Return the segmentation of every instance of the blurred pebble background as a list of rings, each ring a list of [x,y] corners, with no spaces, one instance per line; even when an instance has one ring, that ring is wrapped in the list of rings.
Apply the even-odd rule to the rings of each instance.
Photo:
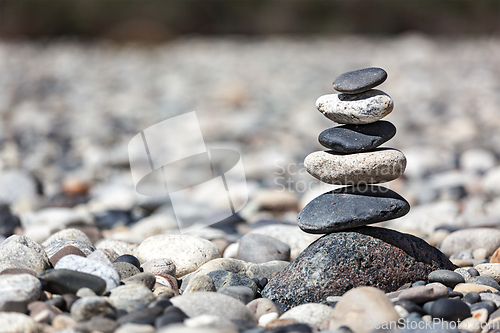
[[[410,214],[387,225],[424,237],[435,246],[449,231],[468,226],[500,226],[500,3],[496,1],[173,1],[159,2],[99,1],[0,1],[0,199],[21,217],[21,228],[7,230],[3,236],[22,232],[40,243],[56,231],[73,224],[96,224],[101,230],[112,229],[114,237],[139,242],[148,236],[130,232],[128,225],[153,213],[172,212],[167,198],[146,198],[135,193],[130,173],[127,146],[134,134],[160,121],[187,112],[196,111],[207,144],[225,142],[241,153],[251,199],[241,215],[250,223],[273,218],[294,223],[297,211],[314,197],[328,189],[306,173],[301,164],[308,153],[323,149],[316,140],[318,132],[335,125],[316,110],[314,101],[323,94],[334,93],[331,83],[342,72],[372,66],[384,68],[390,75],[381,88],[394,98],[395,109],[386,119],[394,123],[399,131],[389,145],[402,150],[409,161],[404,177],[388,184],[413,204]],[[162,231],[171,227],[163,225],[151,230]],[[72,208],[54,210],[50,207]]]

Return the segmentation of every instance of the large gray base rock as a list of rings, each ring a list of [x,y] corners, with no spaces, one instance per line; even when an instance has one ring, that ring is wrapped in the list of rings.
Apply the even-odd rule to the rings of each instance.
[[[414,236],[383,228],[371,227],[362,227],[325,235],[313,243],[296,259],[270,281],[262,292],[263,297],[269,298],[285,309],[307,303],[326,303],[326,297],[342,295],[350,289],[360,286],[372,286],[387,292],[391,292],[396,290],[405,283],[426,280],[430,272],[439,269],[453,270],[457,268],[437,249],[429,245],[424,241]]]

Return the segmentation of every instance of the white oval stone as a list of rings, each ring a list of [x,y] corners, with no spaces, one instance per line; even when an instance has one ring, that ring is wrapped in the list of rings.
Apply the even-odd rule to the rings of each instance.
[[[176,277],[178,278],[194,271],[207,262],[213,259],[220,258],[221,254],[219,250],[215,244],[207,240],[197,237],[186,235],[156,235],[148,238],[141,243],[138,249],[138,258],[142,263],[160,258],[169,258],[174,262],[176,269]]]
[[[393,110],[394,104],[392,98],[384,92],[376,89],[372,89],[359,94],[331,94],[322,96],[317,99],[316,104],[317,109],[327,118],[341,124],[366,124],[371,123],[383,118]]]
[[[305,158],[304,163],[307,172],[319,180],[326,183],[337,185],[350,185],[373,184],[391,181],[402,175],[406,167],[406,159],[403,153],[397,149],[389,148],[379,148],[372,151],[355,154],[343,155],[325,151],[320,151],[311,153]]]

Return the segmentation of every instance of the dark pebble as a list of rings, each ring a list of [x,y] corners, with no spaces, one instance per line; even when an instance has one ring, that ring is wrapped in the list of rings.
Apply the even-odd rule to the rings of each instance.
[[[136,311],[120,317],[117,322],[121,325],[128,323],[142,324],[147,325],[154,325],[156,318],[164,312],[164,308],[157,306],[153,306]]]
[[[395,192],[384,187],[372,185],[365,186],[348,186],[325,193],[317,197],[307,204],[298,215],[297,219],[300,229],[306,232],[316,234],[327,233],[394,219],[405,215],[410,209],[410,205],[405,199]]]
[[[104,280],[97,276],[81,272],[63,269],[52,269],[41,273],[39,277],[44,280],[46,284],[44,288],[47,291],[57,294],[74,294],[81,288],[86,287],[91,289],[98,295],[102,295],[106,288],[106,283]]]
[[[84,333],[89,333],[98,331],[104,333],[112,333],[118,328],[119,324],[115,321],[111,319],[104,317],[100,316],[96,316],[91,319],[83,322],[79,322],[76,326],[76,331]]]
[[[293,324],[284,326],[277,327],[264,331],[267,333],[292,333],[290,332],[297,333],[312,333],[312,330],[310,326],[306,324],[298,323],[297,324]]]
[[[47,304],[58,308],[62,311],[65,312],[69,312],[69,309],[67,308],[67,304],[65,299],[62,297],[54,297],[44,302],[47,303]]]
[[[11,213],[10,209],[11,208],[7,205],[2,204],[1,206],[0,204],[0,235],[7,238],[13,234],[16,228],[21,227],[21,224],[19,218]]]
[[[376,121],[376,122],[364,125],[345,125],[327,129],[320,133],[318,139],[319,143],[337,153],[356,153],[373,150],[374,149],[391,139],[396,133],[396,127],[391,123],[387,121]]]
[[[475,292],[469,292],[464,295],[463,300],[464,301],[469,303],[472,304],[476,303],[480,301],[480,297],[479,293]]]
[[[141,265],[139,259],[134,256],[129,254],[125,254],[120,256],[113,262],[115,263],[119,262],[123,262],[131,264],[140,269]]]
[[[431,313],[430,313],[433,318],[440,318],[447,321],[455,321],[464,319],[471,316],[471,311],[467,305],[463,302],[459,300],[442,298],[435,301],[431,308]]]
[[[95,224],[100,230],[110,229],[117,225],[129,225],[132,221],[130,215],[128,211],[118,210],[109,210],[102,212],[95,215]]]
[[[165,309],[173,305],[169,299],[165,298],[160,298],[149,304],[149,307],[160,307],[164,309]]]
[[[417,281],[412,284],[412,287],[423,286],[425,286],[427,283],[425,281],[419,280],[421,281]]]
[[[496,304],[492,301],[481,301],[481,302],[473,304],[470,306],[470,310],[472,311],[484,308],[485,309],[488,311],[488,314],[492,314],[497,309]]]
[[[480,276],[479,272],[473,267],[472,267],[468,268],[468,270],[469,274],[473,277],[476,277]]]
[[[338,91],[344,93],[351,94],[355,94],[360,93],[366,91],[383,83],[387,78],[387,72],[381,68],[371,67],[348,72],[342,74],[335,79],[333,83],[333,88]]]
[[[65,246],[49,258],[49,260],[53,267],[55,267],[55,266],[59,260],[65,256],[70,255],[77,255],[82,257],[86,257],[85,253],[80,250],[79,248],[69,245]]]
[[[437,282],[441,283],[448,287],[453,288],[458,284],[461,283],[465,283],[463,276],[453,271],[447,270],[438,270],[431,272],[428,277],[428,279],[430,283]]]
[[[489,277],[485,276],[476,276],[478,277],[473,277],[468,283],[485,285],[497,289],[495,290],[500,290],[500,285],[493,279]]]
[[[264,289],[268,282],[268,278],[265,277],[260,280],[258,286],[259,284],[260,289]]]
[[[28,302],[24,301],[7,301],[3,303],[3,304],[0,308],[0,312],[16,312],[26,314],[28,314]]]
[[[425,313],[427,314],[431,314],[431,309],[435,301],[428,301],[430,302],[426,302],[422,307]]]
[[[399,305],[406,309],[409,313],[416,312],[422,315],[425,315],[426,313],[421,306],[420,306],[413,302],[409,300],[403,300],[398,300],[392,303],[395,305]]]
[[[154,326],[158,329],[164,326],[169,325],[175,323],[180,323],[185,322],[183,321],[189,317],[180,309],[174,306],[171,306],[166,309],[163,314],[155,319]]]
[[[463,297],[463,294],[461,292],[451,291],[450,291],[448,295],[449,298],[453,298],[456,297],[460,299],[464,298]]]

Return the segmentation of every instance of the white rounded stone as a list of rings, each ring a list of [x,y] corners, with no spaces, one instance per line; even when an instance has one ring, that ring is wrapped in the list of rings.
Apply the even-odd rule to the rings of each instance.
[[[316,104],[317,109],[327,118],[341,124],[365,124],[372,123],[386,116],[393,111],[394,104],[392,98],[384,92],[376,89],[372,89],[359,94],[331,94],[322,96],[317,99]]]
[[[403,174],[406,166],[406,159],[403,153],[397,149],[387,148],[379,148],[373,151],[354,154],[343,155],[325,151],[320,151],[309,154],[304,161],[305,168],[309,174],[321,181],[329,184],[340,185],[374,184],[394,180]]]
[[[215,244],[207,240],[197,237],[186,235],[156,235],[148,238],[141,243],[138,249],[138,258],[142,263],[160,258],[169,258],[174,262],[176,269],[176,277],[178,278],[194,271],[205,263],[213,259],[220,258],[221,254],[219,250]]]

